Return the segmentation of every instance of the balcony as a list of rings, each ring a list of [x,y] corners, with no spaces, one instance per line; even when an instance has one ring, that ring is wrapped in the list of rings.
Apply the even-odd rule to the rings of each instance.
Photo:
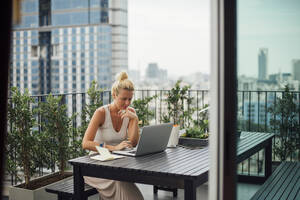
[[[270,121],[272,117],[268,111],[269,106],[276,103],[276,98],[284,95],[284,91],[238,91],[238,111],[240,127],[242,131],[271,132]],[[61,105],[65,105],[67,110],[67,116],[71,117],[71,125],[72,129],[70,137],[70,145],[74,141],[80,141],[80,135],[77,130],[84,124],[83,116],[91,117],[83,114],[86,106],[94,104],[96,99],[101,100],[96,103],[105,104],[112,103],[111,91],[99,91],[95,97],[90,93],[74,93],[58,94],[52,95],[61,97]],[[168,115],[168,107],[167,96],[172,91],[168,90],[136,90],[134,97],[133,102],[139,99],[145,99],[149,97],[155,97],[148,102],[146,106],[150,112],[147,112],[143,119],[144,123],[157,124],[163,122],[163,115]],[[183,125],[188,128],[191,125],[193,120],[197,121],[201,120],[201,116],[198,111],[210,102],[209,91],[205,90],[188,90],[186,95],[193,100],[182,102],[183,110],[189,112],[191,117],[183,118]],[[256,175],[260,176],[264,175],[264,152],[260,151],[238,165],[238,174],[251,176]],[[51,152],[56,151],[53,149],[47,149],[50,153],[50,161],[47,166],[42,161],[38,162],[34,177],[41,176],[58,170],[57,162]],[[259,185],[243,183],[238,183],[239,194],[244,194],[238,199],[248,199],[254,194],[259,187]],[[18,170],[14,172],[6,174],[6,185],[13,185],[19,182],[17,175],[21,173]],[[31,104],[31,108],[37,108],[42,103],[46,101],[47,95],[37,95],[31,96],[33,100]],[[38,124],[32,128],[38,135],[45,129],[42,125],[43,120],[39,111],[34,116]],[[158,199],[153,195],[151,186],[139,184],[141,190],[147,199]],[[208,185],[205,184],[198,188],[198,193],[207,197],[208,189]],[[299,161],[299,148],[297,151],[288,156],[287,160]],[[159,199],[168,199],[172,198],[170,192],[160,192]],[[12,162],[16,164],[17,157],[14,157],[13,145],[10,149],[10,157]],[[300,98],[300,92],[291,92],[293,97],[299,102]],[[280,161],[273,153],[272,158],[274,165]],[[179,189],[179,197],[176,199],[183,199],[183,191]],[[9,132],[13,129],[12,121],[9,121]],[[276,136],[273,142],[273,147],[275,146],[279,136]],[[72,149],[76,152],[80,145]],[[73,158],[80,155],[74,154]],[[297,115],[300,116],[300,111]]]

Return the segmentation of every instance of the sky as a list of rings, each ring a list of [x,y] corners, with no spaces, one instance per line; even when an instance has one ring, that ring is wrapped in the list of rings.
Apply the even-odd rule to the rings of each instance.
[[[150,62],[156,62],[160,68],[167,69],[170,75],[178,76],[181,75],[188,75],[197,71],[209,73],[210,69],[210,1],[208,0],[137,0],[128,0],[128,31],[129,69],[140,69],[143,73]],[[258,52],[260,48],[268,48],[268,74],[283,72],[292,72],[292,59],[300,59],[300,0],[238,0],[237,26],[238,32],[237,38],[238,70],[239,75],[243,74],[249,76],[258,77]]]
[[[156,62],[160,68],[167,69],[170,76],[188,75],[197,71],[207,73],[209,73],[210,67],[210,5],[209,0],[146,0],[128,0],[128,45],[129,69],[140,69],[143,74],[149,63]]]
[[[238,44],[237,48],[238,60],[238,74],[243,74],[248,76],[257,77],[258,75],[258,56],[259,48],[268,48],[268,74],[283,72],[292,72],[292,59],[300,59],[300,0],[238,0],[238,19],[237,23],[238,33],[237,40]]]

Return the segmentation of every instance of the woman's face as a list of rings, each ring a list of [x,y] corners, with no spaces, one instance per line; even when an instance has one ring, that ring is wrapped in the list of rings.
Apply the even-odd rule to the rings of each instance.
[[[133,91],[131,91],[124,89],[122,89],[120,90],[118,95],[114,95],[114,102],[115,104],[119,110],[125,110],[131,103],[131,102],[133,95]]]

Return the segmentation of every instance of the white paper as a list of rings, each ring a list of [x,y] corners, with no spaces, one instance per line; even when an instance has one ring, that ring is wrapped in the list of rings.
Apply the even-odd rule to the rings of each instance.
[[[97,155],[90,158],[97,160],[104,161],[112,160],[125,157],[126,156],[118,155],[114,155],[110,153],[108,149],[98,146],[96,146],[96,148],[100,155]]]
[[[112,157],[104,157],[100,155],[96,155],[96,156],[91,157],[91,159],[102,161],[107,161],[116,159],[121,158],[125,157],[124,156],[118,155],[112,155]]]

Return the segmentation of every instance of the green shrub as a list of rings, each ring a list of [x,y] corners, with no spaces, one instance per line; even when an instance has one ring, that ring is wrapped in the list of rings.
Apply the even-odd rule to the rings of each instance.
[[[33,127],[37,125],[34,116],[36,110],[31,108],[31,106],[34,101],[34,99],[29,96],[29,93],[27,89],[23,94],[15,87],[11,87],[11,98],[8,104],[8,125],[9,129],[8,134],[8,144],[6,150],[9,156],[7,158],[7,164],[6,168],[8,172],[13,173],[19,181],[21,180],[20,176],[17,172],[17,169],[20,168],[24,175],[25,184],[25,188],[30,188],[30,180],[37,167],[34,161],[39,158],[37,158],[38,152],[38,140],[37,133],[33,131]]]

